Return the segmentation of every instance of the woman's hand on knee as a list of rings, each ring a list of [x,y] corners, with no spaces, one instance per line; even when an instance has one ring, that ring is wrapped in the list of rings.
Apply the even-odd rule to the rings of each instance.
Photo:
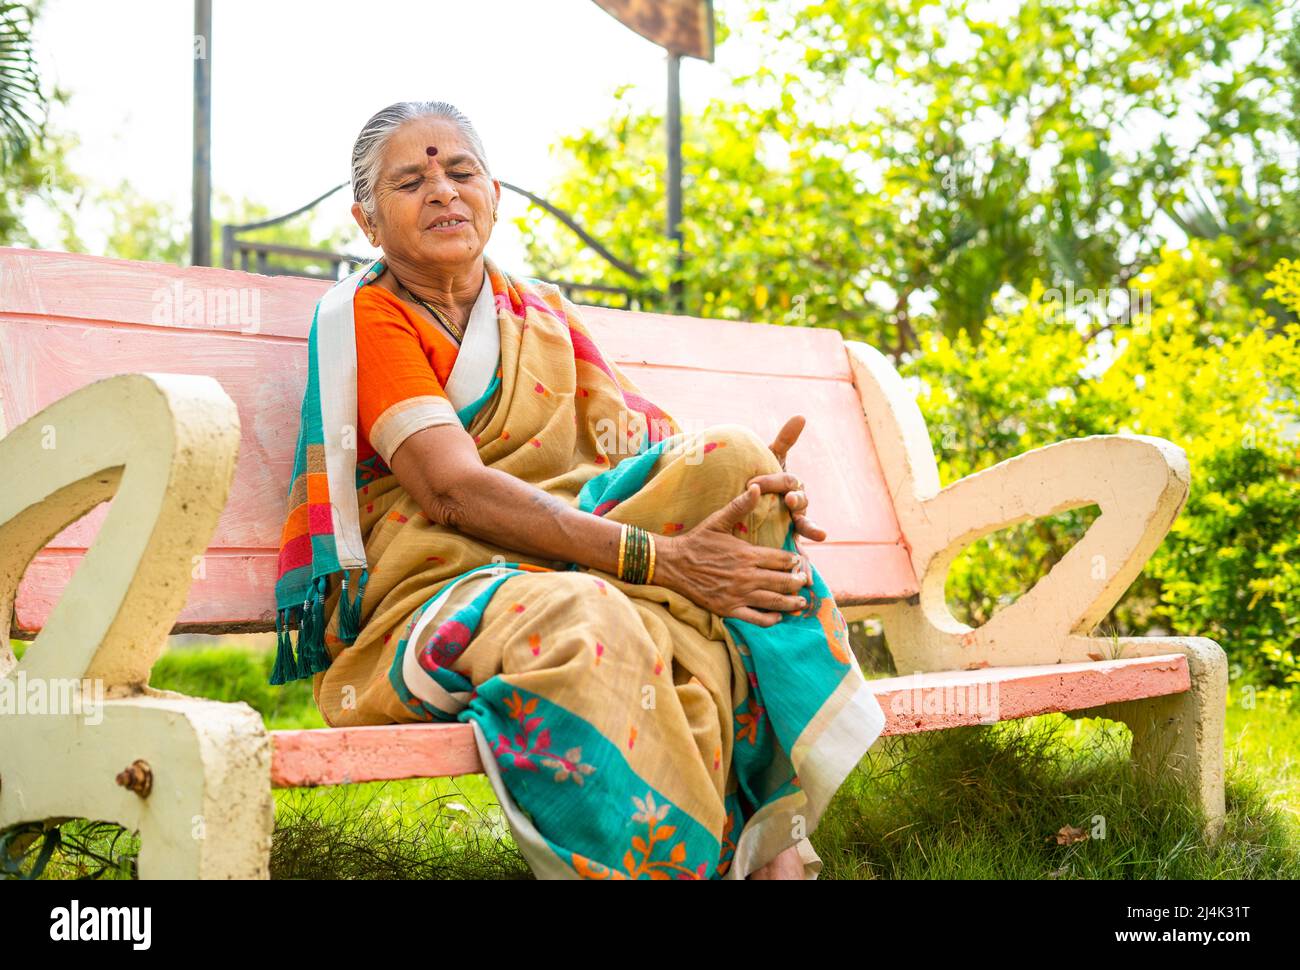
[[[799,592],[810,583],[809,563],[801,555],[773,547],[757,545],[736,537],[731,531],[754,510],[762,493],[758,485],[754,484],[687,533],[677,537],[656,536],[656,582],[678,592],[716,615],[736,618],[762,626],[773,626],[782,619],[782,613],[806,608],[806,600]]]

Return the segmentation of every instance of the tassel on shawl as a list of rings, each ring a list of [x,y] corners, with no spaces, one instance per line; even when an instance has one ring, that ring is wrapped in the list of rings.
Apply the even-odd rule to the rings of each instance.
[[[360,632],[362,601],[368,576],[368,570],[363,569],[358,580],[357,592],[352,602],[348,602],[348,582],[346,573],[343,578],[339,610],[339,637],[346,645],[352,645]]]
[[[298,650],[298,677],[309,677],[330,667],[331,659],[324,645],[325,622],[324,605],[328,587],[328,576],[321,576],[313,580],[303,611],[303,618],[299,629]]]
[[[328,668],[332,662],[324,643],[325,626],[324,605],[328,587],[328,577],[322,576],[312,581],[307,598],[302,607],[294,607],[278,610],[276,623],[277,641],[276,658],[269,684],[280,686],[292,681],[309,677]],[[298,621],[298,648],[296,661],[291,636],[291,632],[295,617]]]
[[[300,678],[294,658],[292,644],[290,638],[291,608],[277,610],[276,626],[277,638],[277,654],[270,680],[270,684],[278,686]]]

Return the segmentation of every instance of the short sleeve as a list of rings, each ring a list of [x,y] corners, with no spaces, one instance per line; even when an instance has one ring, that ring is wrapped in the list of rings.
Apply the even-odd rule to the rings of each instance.
[[[396,306],[379,295],[364,295],[365,287],[355,301],[355,337],[357,356],[357,404],[359,429],[385,463],[389,463],[398,446],[418,430],[446,424],[461,425],[456,412],[436,374],[431,358],[436,348],[426,347],[415,327]]]

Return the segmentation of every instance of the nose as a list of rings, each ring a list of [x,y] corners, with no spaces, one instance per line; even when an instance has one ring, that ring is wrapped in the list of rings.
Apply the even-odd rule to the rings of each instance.
[[[427,182],[428,187],[425,202],[436,201],[446,206],[459,195],[454,182],[447,174],[439,170]]]

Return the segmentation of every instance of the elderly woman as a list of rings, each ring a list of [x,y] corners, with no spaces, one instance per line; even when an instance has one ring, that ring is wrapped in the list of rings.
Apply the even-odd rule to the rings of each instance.
[[[769,446],[739,424],[688,433],[644,396],[592,341],[577,307],[550,285],[506,273],[485,256],[501,192],[474,127],[448,103],[402,102],[369,119],[352,150],[353,216],[383,257],[329,290],[318,305],[309,340],[309,371],[276,585],[280,638],[273,684],[314,675],[315,701],[330,726],[457,720],[472,724],[479,754],[523,855],[538,876],[550,878],[809,878],[822,866],[807,839],[836,789],[883,728],[884,716],[851,659],[843,616],[794,539],[826,537],[804,514],[808,498],[783,463],[803,424],[796,416]]]

